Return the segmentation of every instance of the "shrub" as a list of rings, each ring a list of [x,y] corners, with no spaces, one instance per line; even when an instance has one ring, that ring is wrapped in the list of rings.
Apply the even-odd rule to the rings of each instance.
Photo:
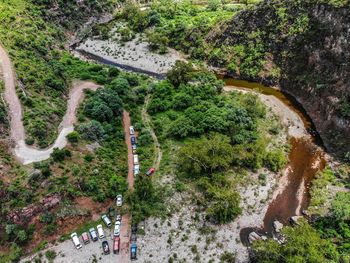
[[[51,158],[52,158],[54,162],[61,162],[67,157],[71,157],[71,153],[68,149],[64,149],[54,148],[52,153],[51,154]]]
[[[85,140],[92,141],[102,141],[105,137],[106,135],[103,127],[100,122],[93,120],[88,123],[84,124],[80,124],[77,129],[79,133]]]
[[[47,250],[45,253],[46,258],[51,262],[52,261],[56,258],[57,254],[55,251],[51,250]]]
[[[266,167],[270,168],[270,170],[276,172],[280,170],[285,166],[287,161],[285,153],[282,150],[278,149],[277,150],[269,151],[266,156],[264,160],[264,163]]]
[[[73,144],[78,142],[79,138],[79,136],[78,132],[74,131],[70,133],[66,136],[69,142]]]

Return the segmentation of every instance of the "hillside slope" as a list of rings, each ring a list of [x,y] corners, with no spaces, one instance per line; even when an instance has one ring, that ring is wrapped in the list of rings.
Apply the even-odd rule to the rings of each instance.
[[[71,82],[71,78],[62,62],[62,58],[68,56],[64,49],[66,41],[65,31],[74,29],[86,21],[91,17],[104,12],[110,8],[110,0],[92,1],[83,1],[79,5],[78,1],[61,1],[39,0],[26,1],[22,0],[14,1],[6,0],[0,2],[0,43],[9,52],[17,77],[17,91],[23,106],[23,121],[27,136],[26,144],[36,144],[44,148],[51,144],[57,136],[57,128],[66,109],[66,101]]]
[[[349,4],[329,4],[311,0],[306,1],[278,0],[272,1],[268,0],[253,8],[243,11],[211,32],[207,37],[207,41],[213,44],[214,48],[208,61],[213,65],[228,68],[230,74],[244,78],[279,83],[282,89],[287,91],[299,100],[313,120],[326,146],[329,150],[342,156],[350,151],[350,77],[350,51],[349,47],[350,31],[350,11]]]

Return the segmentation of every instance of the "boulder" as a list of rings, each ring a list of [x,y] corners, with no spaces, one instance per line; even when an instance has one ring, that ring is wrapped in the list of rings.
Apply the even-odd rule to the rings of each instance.
[[[253,232],[250,233],[248,237],[249,243],[252,243],[257,240],[261,240],[262,238],[260,235],[253,231]]]
[[[302,216],[292,216],[290,219],[291,223],[297,225],[298,225],[298,221],[302,218],[304,217]]]
[[[283,224],[277,220],[276,219],[273,223],[274,231],[275,229],[276,233],[280,233],[281,229],[282,231],[283,225]]]

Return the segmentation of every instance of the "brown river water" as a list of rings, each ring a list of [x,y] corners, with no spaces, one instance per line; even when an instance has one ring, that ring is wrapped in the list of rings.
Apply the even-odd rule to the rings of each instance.
[[[259,232],[266,232],[271,235],[273,228],[273,223],[276,219],[285,225],[289,223],[290,216],[300,215],[302,211],[308,207],[310,199],[309,189],[311,184],[317,173],[325,168],[326,164],[321,140],[315,129],[311,119],[303,108],[301,104],[296,101],[294,97],[277,89],[271,87],[267,87],[259,83],[250,82],[231,78],[222,78],[226,85],[234,86],[254,90],[266,95],[271,95],[276,97],[286,105],[293,111],[299,115],[303,122],[305,127],[311,136],[303,138],[290,138],[291,149],[289,155],[289,162],[284,172],[285,183],[282,179],[280,183],[286,185],[277,193],[272,201],[269,205],[262,224],[257,221],[257,228],[243,228],[240,235],[243,243],[246,243],[248,234],[255,230]],[[261,230],[258,225],[263,225]]]

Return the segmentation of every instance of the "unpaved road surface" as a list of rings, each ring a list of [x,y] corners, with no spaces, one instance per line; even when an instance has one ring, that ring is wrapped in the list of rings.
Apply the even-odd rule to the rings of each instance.
[[[151,124],[151,120],[149,114],[147,113],[147,109],[150,99],[150,95],[147,95],[145,99],[145,102],[141,113],[142,119],[147,130],[148,129],[149,130],[152,138],[154,142],[155,153],[155,157],[153,163],[153,167],[157,170],[159,170],[160,164],[162,157],[162,153],[160,144],[156,135],[153,129]]]
[[[41,161],[49,158],[54,148],[59,148],[61,149],[65,147],[67,143],[66,136],[67,135],[74,130],[74,124],[76,121],[76,111],[80,102],[84,96],[83,90],[88,89],[95,90],[100,86],[95,83],[84,81],[74,83],[72,89],[70,90],[69,97],[67,104],[67,111],[59,127],[60,132],[53,145],[45,150],[39,150],[33,147],[31,147],[25,144],[25,132],[22,119],[23,115],[23,112],[21,104],[16,92],[16,77],[9,57],[4,48],[0,44],[0,62],[2,69],[5,88],[4,98],[8,106],[8,111],[10,115],[10,134],[15,143],[14,152],[17,158],[24,164]]]

